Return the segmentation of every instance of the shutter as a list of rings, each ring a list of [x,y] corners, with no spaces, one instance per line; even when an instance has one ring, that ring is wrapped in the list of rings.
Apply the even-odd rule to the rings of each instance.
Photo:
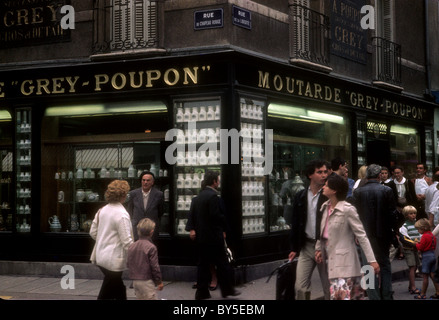
[[[393,41],[393,20],[394,4],[394,0],[383,0],[382,7],[382,13],[383,11],[382,20],[382,32],[381,36],[387,40],[394,42]]]
[[[301,54],[305,53],[309,53],[310,50],[309,45],[309,31],[310,15],[309,11],[304,8],[309,8],[310,4],[310,0],[295,0],[295,4],[298,6],[293,6],[293,10],[295,37],[295,51],[301,53]]]

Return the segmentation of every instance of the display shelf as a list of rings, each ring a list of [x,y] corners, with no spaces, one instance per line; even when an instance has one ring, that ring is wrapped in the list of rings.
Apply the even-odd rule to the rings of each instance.
[[[32,190],[31,185],[32,160],[31,149],[32,134],[31,117],[31,110],[27,108],[16,109],[16,202],[16,231],[26,233],[31,231],[31,194]]]
[[[266,200],[265,192],[266,186],[262,164],[265,152],[264,147],[264,120],[265,104],[264,102],[246,98],[240,98],[241,132],[241,136],[240,149],[242,162],[241,163],[241,178],[242,200],[241,206],[242,210],[242,233],[245,235],[258,233],[262,233],[266,231]]]
[[[174,103],[175,120],[174,127],[180,130],[176,138],[177,150],[175,154],[176,158],[174,185],[174,192],[175,216],[174,227],[176,235],[187,235],[189,234],[185,229],[190,210],[190,206],[193,198],[198,195],[201,190],[201,183],[204,178],[204,173],[208,170],[220,170],[220,142],[221,116],[220,99],[202,99],[176,100]]]

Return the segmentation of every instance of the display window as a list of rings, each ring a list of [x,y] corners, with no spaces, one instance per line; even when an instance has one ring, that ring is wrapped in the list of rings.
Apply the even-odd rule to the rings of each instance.
[[[416,165],[420,158],[420,139],[418,130],[414,127],[398,125],[391,125],[390,130],[391,159],[395,164],[403,166],[405,175],[407,177],[415,177],[416,173]],[[427,136],[427,140],[431,145],[431,136]],[[429,161],[430,169],[432,163]]]
[[[341,157],[350,163],[351,152],[350,127],[349,118],[345,115],[316,109],[271,103],[268,107],[267,128],[273,130],[273,170],[269,177],[269,224],[271,233],[290,229],[291,220],[289,206],[292,206],[294,197],[297,192],[308,187],[309,182],[304,172],[307,162],[316,159],[323,159],[329,161],[336,157]]]
[[[57,106],[47,108],[42,122],[41,221],[40,228],[42,232],[88,232],[95,214],[106,203],[104,193],[109,183],[115,179],[126,179],[132,189],[140,187],[139,175],[144,170],[149,170],[155,174],[155,186],[163,191],[169,190],[169,169],[164,158],[165,149],[164,140],[168,124],[168,114],[166,106],[162,102],[154,101],[144,102],[116,102],[100,104]],[[161,234],[169,234],[169,199],[165,199],[164,214],[159,228]]]
[[[12,231],[14,223],[14,212],[13,208],[15,191],[13,185],[13,139],[12,141],[14,127],[13,125],[12,118],[9,112],[5,110],[0,110],[0,154],[1,156],[0,167],[0,231]]]

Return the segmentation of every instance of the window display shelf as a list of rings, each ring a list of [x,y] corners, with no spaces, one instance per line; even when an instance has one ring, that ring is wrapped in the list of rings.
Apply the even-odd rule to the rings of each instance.
[[[31,109],[23,108],[21,109],[16,109],[16,169],[16,210],[17,214],[16,223],[16,228],[17,232],[30,232],[31,208],[31,173],[32,169],[31,152]]]
[[[266,203],[264,171],[262,165],[265,153],[264,146],[264,121],[265,103],[261,101],[256,101],[251,99],[241,98],[240,101],[241,127],[241,138],[240,149],[242,161],[241,163],[242,215],[242,234],[246,235],[266,232]]]
[[[204,178],[204,173],[208,170],[220,170],[220,134],[221,124],[220,120],[221,116],[219,99],[192,99],[190,100],[179,100],[174,102],[175,121],[174,126],[179,132],[176,138],[177,150],[175,154],[176,158],[174,185],[175,221],[174,220],[175,233],[178,235],[187,235],[190,233],[185,230],[192,200],[201,190],[201,183]]]

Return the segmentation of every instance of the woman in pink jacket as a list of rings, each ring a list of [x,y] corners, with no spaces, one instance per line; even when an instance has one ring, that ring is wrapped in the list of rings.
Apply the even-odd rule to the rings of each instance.
[[[348,190],[348,183],[344,178],[336,174],[332,174],[328,179],[323,189],[323,193],[329,200],[324,203],[321,209],[323,213],[320,230],[321,234],[320,239],[316,244],[316,261],[319,263],[327,262],[328,275],[330,283],[331,300],[360,300],[364,298],[364,290],[361,285],[361,280],[362,272],[359,257],[357,252],[356,241],[359,243],[369,263],[377,275],[379,271],[379,266],[376,260],[362,223],[354,206],[345,201]]]

